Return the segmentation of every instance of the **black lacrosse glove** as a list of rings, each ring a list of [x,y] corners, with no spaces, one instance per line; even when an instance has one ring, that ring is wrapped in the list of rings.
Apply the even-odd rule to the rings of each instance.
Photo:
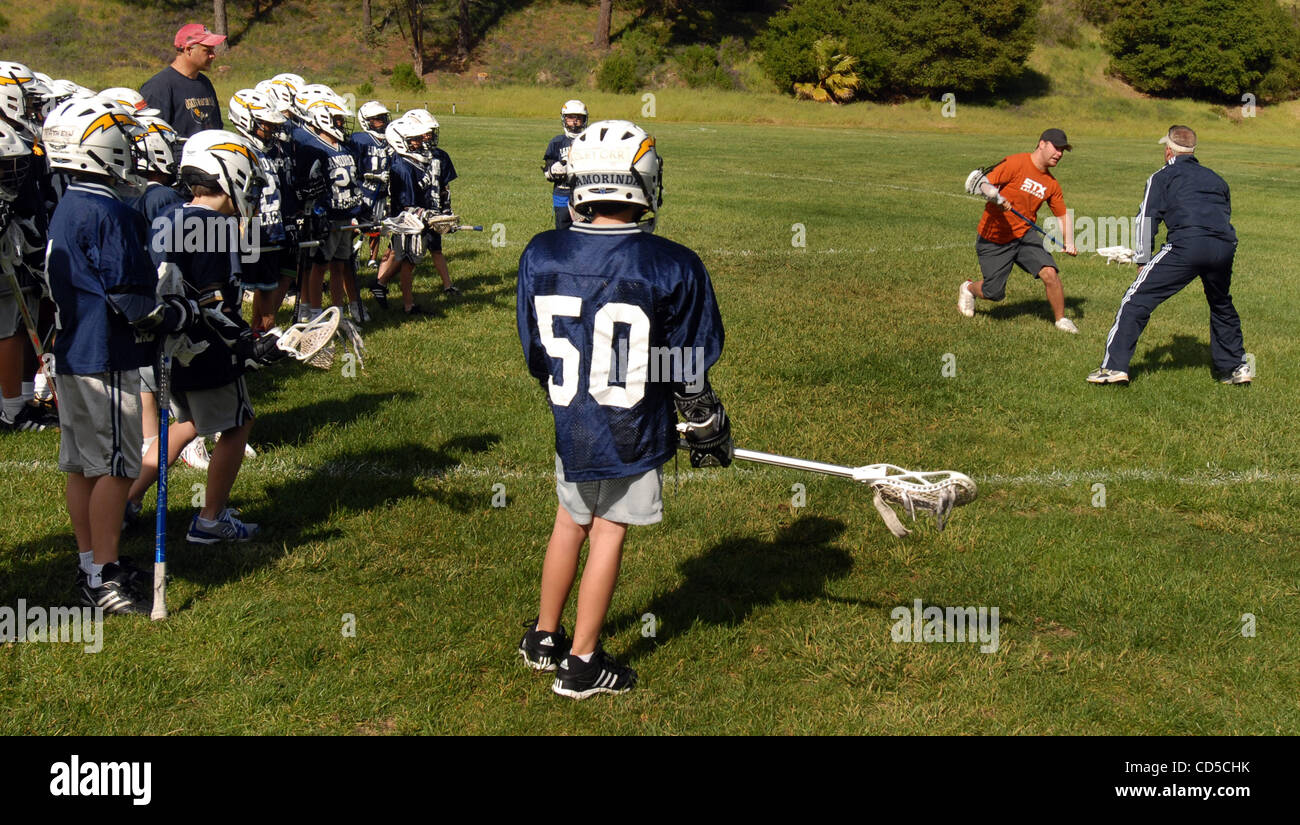
[[[734,452],[730,421],[720,401],[706,382],[705,389],[699,393],[687,395],[679,391],[675,393],[674,399],[677,410],[687,422],[696,425],[686,432],[685,439],[690,451],[690,462],[692,467],[728,467],[732,463]]]
[[[142,333],[160,332],[165,333],[179,332],[192,326],[199,319],[200,308],[196,302],[177,295],[169,295],[147,315],[133,322],[133,326]]]
[[[277,346],[278,335],[270,332],[257,335],[250,329],[245,329],[240,334],[234,346],[235,351],[246,370],[255,370],[274,363],[286,357],[288,353]]]

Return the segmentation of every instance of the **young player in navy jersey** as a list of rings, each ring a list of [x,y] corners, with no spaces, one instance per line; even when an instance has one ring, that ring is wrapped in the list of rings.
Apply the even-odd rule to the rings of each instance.
[[[571,190],[567,182],[566,166],[569,149],[573,141],[586,127],[588,120],[588,112],[581,100],[568,100],[562,107],[561,113],[562,133],[551,139],[544,154],[542,170],[547,180],[553,183],[552,201],[556,229],[564,229],[572,224],[569,208]]]
[[[395,154],[390,173],[391,213],[412,211],[419,216],[451,213],[449,183],[457,177],[453,164],[445,151],[437,147],[438,125],[436,120],[425,110],[413,110],[389,125],[386,134]],[[422,314],[424,309],[414,302],[413,274],[426,249],[430,251],[435,268],[442,280],[445,295],[459,292],[451,283],[448,266],[443,252],[441,235],[429,229],[419,234],[391,236],[392,255],[380,269],[372,293],[381,307],[387,304],[387,282],[398,272],[405,314]]]
[[[331,277],[331,290],[337,290],[341,284],[352,320],[360,322],[368,319],[360,302],[352,260],[352,244],[355,234],[346,224],[357,222],[364,212],[355,158],[346,145],[346,123],[351,114],[342,98],[332,93],[311,94],[301,91],[296,103],[306,128],[294,130],[296,184],[307,212],[320,205],[332,227],[313,254],[312,265],[303,289],[302,303],[312,317],[321,313],[323,276],[327,267]]]
[[[388,184],[394,151],[388,143],[385,132],[390,121],[390,114],[385,106],[378,101],[368,101],[358,108],[358,117],[363,130],[352,133],[349,139],[349,147],[356,158],[361,178],[361,195],[365,208],[363,215],[364,222],[378,224],[388,217],[389,199]],[[369,241],[371,265],[383,264],[377,260],[380,239],[376,234]],[[382,260],[387,261],[392,254],[391,248]]]
[[[723,327],[708,274],[697,255],[685,247],[649,233],[655,221],[638,222],[659,210],[661,163],[651,137],[629,121],[606,121],[593,124],[574,141],[568,160],[576,221],[570,229],[543,232],[531,240],[520,261],[517,294],[517,325],[528,368],[547,394],[556,425],[557,512],[543,567],[539,611],[517,648],[531,668],[558,672],[553,691],[579,700],[600,692],[623,693],[636,685],[637,673],[608,656],[599,645],[600,632],[616,585],[628,525],[657,523],[662,517],[662,467],[678,445],[674,407],[694,426],[687,438],[693,466],[728,466],[732,460],[731,425],[706,376],[723,348]],[[590,546],[579,592],[573,639],[568,639],[560,620],[577,572],[582,545],[589,539]],[[687,357],[698,369],[657,374],[665,363],[684,364]]]
[[[286,120],[269,99],[255,90],[246,89],[236,92],[229,102],[230,121],[252,147],[265,181],[256,215],[257,225],[254,239],[258,252],[252,260],[241,260],[241,284],[253,293],[252,329],[261,333],[276,326],[275,316],[283,296],[282,287],[287,288],[288,279],[282,274],[283,260],[296,260],[296,253],[283,249],[287,245],[285,192],[290,188],[284,185],[288,168],[288,157],[279,138]]]
[[[120,192],[138,194],[143,187],[137,165],[142,127],[118,105],[100,100],[69,100],[49,116],[42,131],[52,167],[67,172],[71,181],[52,218],[46,264],[48,282],[57,310],[55,347],[61,430],[59,465],[67,475],[66,500],[80,555],[78,581],[84,602],[110,613],[149,613],[148,597],[140,589],[144,574],[118,555],[123,511],[131,481],[140,474],[142,448],[139,367],[150,362],[156,347],[153,334],[181,329],[194,319],[198,307],[180,297],[160,305],[156,299],[156,276],[145,251],[145,220],[121,199]]]

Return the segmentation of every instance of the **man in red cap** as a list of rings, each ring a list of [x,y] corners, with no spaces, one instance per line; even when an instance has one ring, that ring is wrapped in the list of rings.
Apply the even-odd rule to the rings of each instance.
[[[171,125],[182,140],[202,130],[224,128],[215,89],[210,81],[201,71],[210,67],[216,55],[215,48],[226,40],[226,36],[213,33],[200,23],[190,23],[181,27],[175,35],[174,44],[177,54],[170,65],[144,83],[140,90],[147,103],[161,112],[160,116]]]

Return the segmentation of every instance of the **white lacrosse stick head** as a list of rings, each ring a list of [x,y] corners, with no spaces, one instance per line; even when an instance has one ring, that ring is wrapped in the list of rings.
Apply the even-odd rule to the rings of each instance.
[[[984,171],[980,169],[974,169],[967,177],[965,183],[965,191],[969,194],[983,197],[983,193],[980,190],[982,184],[988,180]]]
[[[907,536],[910,532],[902,524],[889,505],[900,505],[914,522],[917,510],[935,517],[937,528],[942,530],[952,509],[969,503],[977,497],[977,487],[972,479],[957,471],[912,471],[886,463],[854,468],[854,480],[870,485],[875,493],[874,504],[889,528],[896,536]]]
[[[1097,253],[1107,259],[1107,264],[1118,262],[1119,263],[1133,263],[1135,254],[1133,250],[1123,246],[1112,246],[1097,249]]]

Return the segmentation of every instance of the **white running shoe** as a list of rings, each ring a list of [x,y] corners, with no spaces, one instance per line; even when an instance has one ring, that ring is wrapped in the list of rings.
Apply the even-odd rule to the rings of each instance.
[[[244,449],[244,455],[246,459],[255,458],[257,454],[253,448],[246,443]],[[220,433],[218,433],[213,436],[214,443],[220,440]]]
[[[1076,325],[1069,319],[1065,317],[1062,317],[1055,322],[1055,327],[1059,330],[1074,334],[1078,334],[1079,331]]]
[[[969,318],[975,316],[975,296],[970,292],[968,288],[973,282],[969,280],[965,280],[959,288],[959,294],[957,306],[962,315]]]
[[[181,452],[179,458],[187,465],[195,469],[202,470],[207,470],[210,462],[210,456],[203,437],[199,436],[193,439]]]
[[[1108,384],[1118,384],[1127,385],[1130,380],[1129,376],[1126,372],[1100,368],[1087,376],[1086,380],[1090,383],[1103,385]]]

